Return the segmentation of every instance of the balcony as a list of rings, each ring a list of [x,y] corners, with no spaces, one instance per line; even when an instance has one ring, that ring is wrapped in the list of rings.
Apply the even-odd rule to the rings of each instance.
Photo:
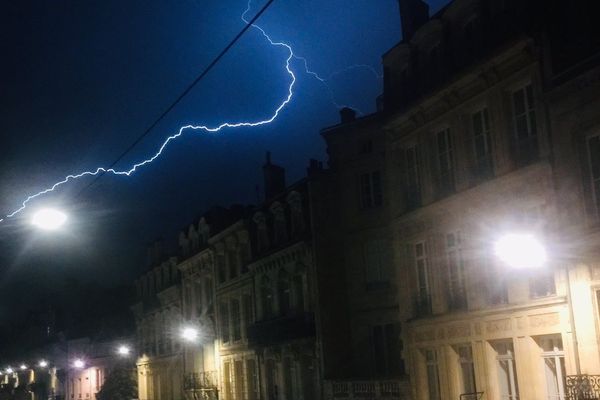
[[[184,379],[184,389],[187,391],[205,391],[216,390],[218,386],[218,376],[217,371],[205,371],[198,373],[194,372],[185,374]]]
[[[248,327],[247,335],[249,344],[257,346],[266,346],[306,337],[314,337],[316,333],[314,313],[303,312],[290,316],[280,317],[265,321],[260,321]]]
[[[600,400],[600,375],[570,375],[566,377],[566,400]]]
[[[328,381],[324,382],[325,388],[325,400],[341,399],[352,400],[356,399],[365,400],[371,399],[394,400],[405,398],[409,395],[410,391],[408,382],[396,380],[367,380],[363,381]]]

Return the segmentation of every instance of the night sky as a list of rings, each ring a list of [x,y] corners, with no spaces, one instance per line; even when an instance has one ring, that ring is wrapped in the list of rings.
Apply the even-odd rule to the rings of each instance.
[[[0,164],[0,215],[16,210],[23,199],[72,173],[109,165],[168,106],[243,26],[240,16],[246,7],[246,0],[127,0],[76,0],[28,1],[5,2],[0,18],[0,133],[2,137]],[[322,84],[302,71],[302,63],[293,63],[298,79],[292,102],[274,123],[260,128],[229,129],[213,135],[191,131],[171,144],[160,159],[129,178],[108,175],[78,196],[90,177],[64,186],[58,191],[31,204],[30,209],[51,204],[67,210],[71,220],[61,233],[40,233],[30,228],[28,211],[0,224],[0,317],[6,319],[10,310],[20,310],[37,303],[68,278],[105,284],[130,283],[145,266],[145,244],[161,236],[174,241],[179,230],[213,204],[256,203],[255,185],[262,185],[261,167],[266,150],[271,150],[274,162],[286,167],[289,184],[303,176],[309,158],[326,159],[324,144],[318,129],[338,123],[338,113]],[[274,39],[289,42],[297,54],[307,58],[310,68],[325,77],[352,64],[371,64],[380,72],[381,55],[401,39],[397,0],[277,0],[258,22]],[[286,52],[270,46],[258,32],[251,29],[222,61],[165,120],[116,166],[124,168],[154,153],[165,138],[187,123],[212,125],[267,118],[285,95],[290,80],[284,69]],[[351,105],[367,113],[375,110],[375,100],[383,85],[368,69],[354,69],[336,76],[330,83],[339,103]],[[432,13],[448,1],[431,0]],[[263,3],[253,6],[253,16]]]

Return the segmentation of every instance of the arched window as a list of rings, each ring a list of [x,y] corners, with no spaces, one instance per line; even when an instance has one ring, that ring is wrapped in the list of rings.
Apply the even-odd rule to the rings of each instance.
[[[261,299],[262,313],[263,319],[267,319],[273,316],[274,307],[273,290],[271,283],[271,281],[267,276],[263,276],[261,283]]]
[[[288,315],[291,307],[291,287],[289,274],[285,270],[281,270],[279,274],[278,283],[279,311],[281,315]]]

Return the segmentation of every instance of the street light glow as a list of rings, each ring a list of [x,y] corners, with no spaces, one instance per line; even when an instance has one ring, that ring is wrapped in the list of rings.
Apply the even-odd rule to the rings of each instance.
[[[494,252],[500,259],[511,267],[519,269],[538,268],[542,267],[545,263],[547,259],[546,251],[543,245],[531,234],[521,234],[514,233],[505,235],[495,242]]]
[[[182,330],[181,335],[182,339],[189,342],[194,342],[198,339],[199,335],[199,333],[197,329],[191,327],[187,327]]]
[[[8,374],[11,374],[15,371],[10,367],[9,366],[6,370],[7,375]]]
[[[23,363],[20,367],[21,370],[26,370],[27,368],[28,367],[24,364]]]
[[[46,208],[38,211],[33,215],[32,224],[43,230],[53,230],[57,229],[62,226],[65,222],[67,218],[66,214],[60,211],[53,209]]]
[[[44,360],[41,360],[38,364],[39,367],[44,368],[48,366],[48,362]]]
[[[119,355],[123,356],[127,356],[129,355],[131,351],[129,347],[124,345],[121,346],[117,349]]]
[[[80,369],[84,368],[85,364],[83,360],[79,359],[76,359],[73,364],[74,367],[78,369]]]

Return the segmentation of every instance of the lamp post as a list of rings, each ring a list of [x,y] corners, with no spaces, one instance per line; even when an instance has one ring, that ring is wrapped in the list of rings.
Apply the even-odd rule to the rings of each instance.
[[[510,267],[516,269],[533,269],[546,267],[547,261],[547,255],[545,247],[533,234],[525,233],[510,233],[499,238],[494,245],[494,251],[497,257]],[[565,269],[567,292],[567,302],[569,309],[569,313],[575,362],[577,376],[581,374],[579,350],[573,311],[571,287],[568,264],[565,264]]]
[[[65,213],[55,209],[48,208],[44,208],[39,210],[35,212],[31,221],[32,224],[40,229],[45,230],[55,230],[61,227],[65,223],[67,219],[67,215]]]

